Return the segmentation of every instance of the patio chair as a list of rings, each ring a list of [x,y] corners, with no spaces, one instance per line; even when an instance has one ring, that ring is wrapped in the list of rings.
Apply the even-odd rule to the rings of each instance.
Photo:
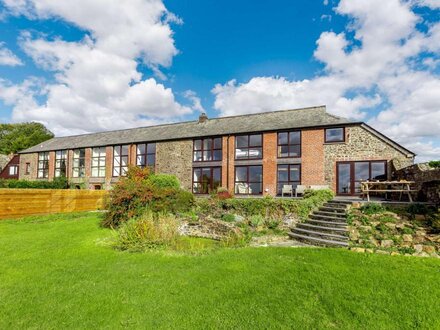
[[[283,185],[282,190],[282,196],[283,198],[285,194],[290,194],[291,197],[293,197],[293,189],[292,185]]]
[[[298,193],[299,194],[303,195],[306,189],[306,186],[304,185],[297,185],[296,189],[295,190],[295,197],[298,197]]]

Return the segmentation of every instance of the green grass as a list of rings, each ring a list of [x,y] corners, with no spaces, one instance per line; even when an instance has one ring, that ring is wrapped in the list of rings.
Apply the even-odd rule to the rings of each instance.
[[[212,252],[195,256],[162,252],[144,253],[131,253],[114,250],[107,243],[112,231],[98,227],[99,213],[83,213],[29,218],[22,221],[0,221],[0,329],[32,328],[36,329],[165,328],[207,329],[222,328],[312,328],[381,329],[440,328],[440,260],[423,258],[359,254],[337,249],[272,248],[217,249]]]

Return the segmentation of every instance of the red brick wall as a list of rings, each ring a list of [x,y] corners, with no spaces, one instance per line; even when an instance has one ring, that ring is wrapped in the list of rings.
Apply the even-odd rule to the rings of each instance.
[[[301,136],[302,152],[301,162],[301,185],[325,185],[324,167],[325,163],[324,154],[324,129],[310,129],[308,130],[303,130]]]
[[[269,195],[276,196],[277,172],[277,133],[263,133],[263,160],[262,162],[263,166],[263,195]]]
[[[55,153],[54,151],[50,151],[49,154],[49,167],[48,180],[51,181],[53,180],[55,171]]]

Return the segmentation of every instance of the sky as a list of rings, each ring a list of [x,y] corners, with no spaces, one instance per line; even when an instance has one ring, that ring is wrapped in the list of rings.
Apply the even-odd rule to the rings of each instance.
[[[210,117],[215,117],[326,105],[329,113],[367,123],[416,153],[418,162],[440,158],[440,0],[274,0],[268,1],[222,0],[0,0],[0,123],[36,121],[44,124],[58,136],[150,125],[196,119],[203,111]]]

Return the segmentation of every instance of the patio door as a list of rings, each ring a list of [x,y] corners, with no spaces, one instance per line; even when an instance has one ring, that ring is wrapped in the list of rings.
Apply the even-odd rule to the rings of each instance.
[[[386,180],[387,176],[386,165],[386,161],[352,161],[348,162],[337,162],[337,173],[336,177],[337,195],[355,195],[361,192],[360,182],[368,180]]]

